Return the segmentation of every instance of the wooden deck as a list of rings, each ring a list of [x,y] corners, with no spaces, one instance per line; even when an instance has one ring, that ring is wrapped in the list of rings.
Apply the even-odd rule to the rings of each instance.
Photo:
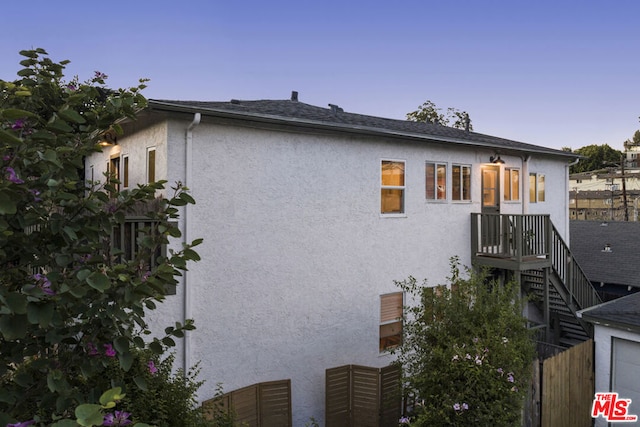
[[[548,215],[512,215],[490,214],[472,214],[471,220],[472,244],[472,261],[475,265],[521,271],[531,269],[551,267],[551,224]]]

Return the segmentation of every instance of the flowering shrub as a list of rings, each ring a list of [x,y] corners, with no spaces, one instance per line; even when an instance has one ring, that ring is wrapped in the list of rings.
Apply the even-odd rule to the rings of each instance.
[[[405,309],[405,335],[403,345],[396,350],[398,362],[403,366],[408,386],[415,399],[414,410],[399,421],[400,425],[423,426],[512,426],[519,425],[523,401],[530,378],[530,370],[533,357],[533,342],[522,314],[522,306],[517,286],[513,283],[502,285],[490,280],[486,275],[469,272],[470,277],[465,280],[461,278],[457,259],[453,258],[449,286],[428,287],[412,278],[396,283],[417,303]]]
[[[150,269],[145,257],[181,234],[174,223],[179,207],[195,201],[177,184],[171,195],[158,201],[156,192],[164,188],[164,181],[118,192],[115,180],[101,184],[84,181],[83,158],[102,149],[97,143],[98,136],[106,132],[118,135],[122,130],[117,123],[123,118],[134,119],[136,112],[147,104],[141,93],[145,82],[128,89],[110,90],[105,87],[106,75],[98,72],[87,82],[63,81],[65,61],[55,64],[41,48],[21,52],[24,59],[16,81],[0,81],[0,425],[75,425],[76,410],[96,403],[104,390],[111,390],[116,370],[128,378],[127,393],[134,396],[133,387],[144,388],[144,376],[132,368],[139,350],[146,349],[160,355],[188,330],[194,329],[191,321],[168,328],[166,336],[147,341],[143,338],[149,333],[144,314],[156,308],[189,260],[198,260],[198,255],[192,248],[198,240],[161,259]],[[145,212],[157,233],[149,233],[140,243],[141,249],[135,259],[122,262],[108,240],[112,230],[124,223],[125,217],[135,208],[152,205],[157,208]],[[121,409],[106,421],[124,426],[130,419],[141,419],[133,411]]]

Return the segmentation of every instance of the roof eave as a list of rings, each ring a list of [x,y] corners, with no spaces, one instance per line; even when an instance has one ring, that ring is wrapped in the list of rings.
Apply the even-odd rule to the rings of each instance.
[[[368,135],[385,136],[399,138],[425,141],[442,142],[466,146],[483,147],[498,150],[504,154],[538,154],[562,157],[569,159],[575,159],[581,157],[573,153],[550,152],[544,149],[522,149],[475,141],[469,141],[457,138],[446,137],[419,133],[405,132],[370,127],[318,121],[248,112],[237,112],[220,109],[187,106],[153,100],[149,100],[149,109],[173,112],[194,113],[198,112],[208,115],[231,119],[248,119],[259,122],[277,124],[287,124],[317,129],[330,130]]]

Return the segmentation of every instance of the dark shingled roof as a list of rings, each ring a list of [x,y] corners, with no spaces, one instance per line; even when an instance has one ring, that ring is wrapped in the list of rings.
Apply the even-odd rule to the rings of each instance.
[[[167,100],[149,100],[149,107],[153,110],[161,110],[179,112],[199,112],[203,115],[246,119],[267,122],[273,122],[368,134],[375,134],[444,142],[464,145],[483,146],[493,148],[505,153],[534,153],[565,157],[570,160],[580,157],[572,153],[464,130],[440,125],[377,117],[346,112],[336,106],[325,108],[314,106],[294,100],[259,100],[249,101],[233,100],[226,102],[189,101]]]
[[[640,328],[640,292],[613,300],[581,311],[580,313],[583,319],[593,323],[607,325],[625,329],[629,329],[638,331]]]
[[[570,221],[570,240],[572,253],[579,264],[591,282],[629,286],[640,287],[640,222],[623,222],[579,221]],[[608,252],[604,251],[606,243],[610,245],[612,251]]]

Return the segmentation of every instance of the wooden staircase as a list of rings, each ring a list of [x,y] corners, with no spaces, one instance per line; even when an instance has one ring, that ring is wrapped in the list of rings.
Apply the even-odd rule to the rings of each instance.
[[[545,332],[545,341],[549,343],[569,347],[593,337],[593,326],[576,315],[578,311],[598,304],[602,301],[573,256],[570,250],[547,215],[500,215],[472,214],[472,259],[475,264],[512,271],[519,276],[522,287],[536,304],[545,319],[542,328]],[[493,237],[486,237],[493,233],[497,234]],[[491,246],[482,242],[492,242]]]
[[[559,285],[557,280],[549,278],[549,290],[548,301],[549,313],[548,326],[546,332],[546,341],[567,348],[580,343],[589,339],[591,334],[591,325],[577,318],[574,312],[567,305],[557,288]],[[541,312],[544,312],[545,290],[545,271],[541,270],[529,270],[521,272],[521,283],[531,299]]]

